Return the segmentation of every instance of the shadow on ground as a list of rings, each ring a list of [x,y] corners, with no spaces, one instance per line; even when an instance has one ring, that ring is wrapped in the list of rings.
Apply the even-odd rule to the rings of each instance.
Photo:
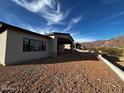
[[[78,61],[93,60],[98,60],[96,54],[92,53],[88,53],[78,52],[72,52],[74,53],[62,54],[56,57],[52,58],[42,58],[37,60],[27,61],[23,62],[25,61],[21,62],[18,63],[20,64],[12,64],[15,65],[24,65],[28,64],[26,65],[37,64],[47,64],[62,63],[69,62]]]
[[[124,66],[121,65],[116,62],[120,62],[120,61],[119,57],[111,55],[103,54],[102,56],[110,62],[119,68],[124,71]]]

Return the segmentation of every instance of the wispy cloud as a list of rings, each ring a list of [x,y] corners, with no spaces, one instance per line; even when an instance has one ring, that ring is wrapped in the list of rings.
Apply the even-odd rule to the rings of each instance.
[[[6,22],[13,25],[26,29],[31,31],[41,33],[39,34],[44,34],[52,32],[66,32],[64,31],[66,28],[66,31],[71,34],[71,35],[75,37],[76,36],[80,35],[81,34],[76,32],[70,31],[69,31],[71,28],[79,22],[81,21],[82,17],[81,16],[73,18],[74,19],[70,20],[68,25],[66,25],[70,28],[67,29],[66,27],[63,31],[63,29],[61,29],[51,26],[47,26],[43,27],[42,25],[42,27],[38,26],[34,25],[36,26],[32,25],[28,24],[30,23],[25,22],[22,20],[17,17],[19,16],[16,16],[13,14],[9,12],[5,11],[1,9],[0,8],[0,13],[1,19],[4,19],[0,21]],[[4,16],[6,15],[10,15],[8,16]],[[18,24],[15,23],[19,22],[18,23]],[[4,14],[5,14],[5,15],[1,15]]]
[[[116,3],[121,1],[123,0],[101,0],[103,4],[107,4]]]
[[[57,1],[59,0],[30,0],[32,1],[26,0],[11,0],[14,2],[22,7],[23,7],[29,11],[40,14],[41,16],[41,17],[45,18],[48,23],[48,25],[57,24],[62,24],[62,22],[68,15],[69,11],[64,12],[62,10],[61,12],[61,7],[60,2]]]
[[[57,0],[11,0],[14,2],[18,5],[26,9],[27,10],[32,12],[38,14],[47,21],[47,25],[45,27],[41,26],[43,27],[38,27],[37,25],[37,28],[35,24],[35,26],[33,25],[28,24],[30,23],[21,22],[16,16],[12,16],[16,19],[16,21],[20,22],[18,26],[28,30],[35,32],[37,32],[41,34],[46,34],[52,32],[68,32],[74,37],[76,37],[80,35],[81,34],[76,32],[78,31],[69,31],[74,29],[71,29],[76,25],[81,21],[82,21],[82,16],[78,16],[73,18],[69,21],[68,20],[68,24],[64,22],[67,16],[70,16],[68,15],[70,11],[63,12],[62,9],[62,7],[59,1]],[[84,42],[93,41],[94,39],[89,36],[85,36],[87,37],[79,38],[80,39],[76,38],[74,38],[78,41],[82,40],[82,42]],[[62,29],[52,26],[48,26],[53,24],[58,24],[62,25],[64,24],[67,26],[63,29]],[[10,20],[10,22],[13,22],[13,20]],[[15,21],[14,23],[16,23]]]
[[[79,32],[73,31],[75,32],[69,31],[74,25],[75,25],[79,22],[80,22],[82,18],[81,17],[77,17],[73,19],[69,22],[72,23],[67,26],[71,25],[69,29],[66,30],[66,31],[70,33],[71,36],[75,37],[75,42],[89,42],[97,40],[92,37],[93,34],[89,34],[80,36],[82,34]],[[64,31],[53,27],[52,26],[48,27],[50,26],[44,27],[35,27],[28,24],[24,24],[23,28],[25,28],[31,31],[40,33],[41,34],[47,34],[51,32],[61,32],[61,31],[65,32],[65,30]]]
[[[70,32],[71,36],[74,37],[75,42],[81,42],[79,43],[84,42],[89,42],[96,41],[96,37],[95,39],[93,35],[95,35],[93,33],[84,35],[83,34],[80,38],[80,33],[78,32]],[[56,29],[51,27],[42,28],[38,27],[40,28],[33,27],[29,25],[26,25],[28,29],[35,32],[39,32],[41,34],[47,34],[51,32],[57,32],[60,31]]]
[[[64,32],[71,30],[71,28],[82,20],[82,17],[80,16],[72,19],[64,30]]]
[[[109,23],[115,25],[119,24],[124,23],[123,21],[113,21]]]
[[[101,21],[94,24],[93,26],[94,26],[105,23],[106,22],[110,21],[120,16],[124,15],[124,11],[122,11],[120,12],[115,14]]]
[[[9,24],[13,25],[24,28],[24,27],[27,28],[25,27],[27,24],[28,23],[24,22],[17,17],[19,16],[16,16],[10,12],[8,11],[3,10],[5,9],[0,9],[0,21],[5,22]],[[8,15],[9,15],[9,16],[8,17]]]
[[[29,27],[29,30],[37,32],[41,34],[47,34],[51,32],[57,32],[57,30],[51,27],[42,28],[40,27],[35,28],[37,27]]]
[[[81,43],[82,42],[89,42],[96,41],[96,38],[94,37],[95,33],[83,34],[82,36],[82,34],[78,32],[79,33],[74,32],[76,33],[71,33],[71,34],[74,38],[75,42]]]
[[[0,9],[0,21],[5,22],[9,24],[17,26],[31,31],[41,33],[42,34],[50,32],[51,30],[50,29],[52,28],[45,28],[35,27],[26,22],[25,22],[18,18],[18,16],[16,16],[13,14],[9,12],[2,9]],[[3,16],[3,14],[4,14],[4,15]],[[9,16],[8,17],[8,15],[9,15]]]
[[[75,42],[81,43],[82,42],[92,42],[97,40],[93,37],[83,37],[85,38],[81,37],[83,38],[75,38]]]

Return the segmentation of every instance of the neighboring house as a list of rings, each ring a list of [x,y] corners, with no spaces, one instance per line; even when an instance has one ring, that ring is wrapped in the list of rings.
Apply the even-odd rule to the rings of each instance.
[[[74,48],[79,49],[81,49],[81,44],[79,43],[75,43],[74,46]]]
[[[20,62],[30,60],[38,59],[46,57],[53,57],[57,56],[57,54],[63,51],[64,45],[65,44],[70,44],[71,48],[71,52],[73,48],[73,43],[74,41],[70,34],[66,33],[59,33],[55,32],[47,34],[48,35],[43,35],[33,32],[20,28],[11,25],[5,24],[7,23],[0,22],[0,64],[5,65],[3,66],[7,65],[18,64]]]

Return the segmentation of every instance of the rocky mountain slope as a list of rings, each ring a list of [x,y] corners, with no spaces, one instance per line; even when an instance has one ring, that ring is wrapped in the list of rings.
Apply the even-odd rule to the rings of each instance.
[[[120,47],[124,46],[124,35],[122,35],[122,36],[108,40],[102,40],[91,42],[89,42],[81,43],[82,48],[83,47]]]

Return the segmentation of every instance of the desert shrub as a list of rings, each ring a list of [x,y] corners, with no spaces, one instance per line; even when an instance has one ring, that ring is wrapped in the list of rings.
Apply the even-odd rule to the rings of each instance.
[[[122,56],[123,52],[122,49],[118,48],[108,48],[104,47],[102,48],[98,48],[98,50],[102,51],[104,53],[110,54],[111,55]]]
[[[121,47],[122,51],[122,56],[124,56],[124,45]]]
[[[124,52],[124,49],[120,48],[112,48],[108,47],[110,48],[106,47],[98,47],[100,48],[96,47],[98,48],[94,47],[90,47],[89,49],[88,47],[88,50],[93,51],[96,53],[99,53],[100,50],[102,53],[113,55],[120,56],[122,56]]]
[[[99,50],[99,49],[95,47],[91,47],[87,49],[91,51],[98,52]]]
[[[90,51],[94,51],[96,53],[100,53],[100,51],[105,54],[115,55],[116,56],[120,56],[124,55],[124,46],[123,48],[119,48],[105,47],[88,47],[84,48]]]

